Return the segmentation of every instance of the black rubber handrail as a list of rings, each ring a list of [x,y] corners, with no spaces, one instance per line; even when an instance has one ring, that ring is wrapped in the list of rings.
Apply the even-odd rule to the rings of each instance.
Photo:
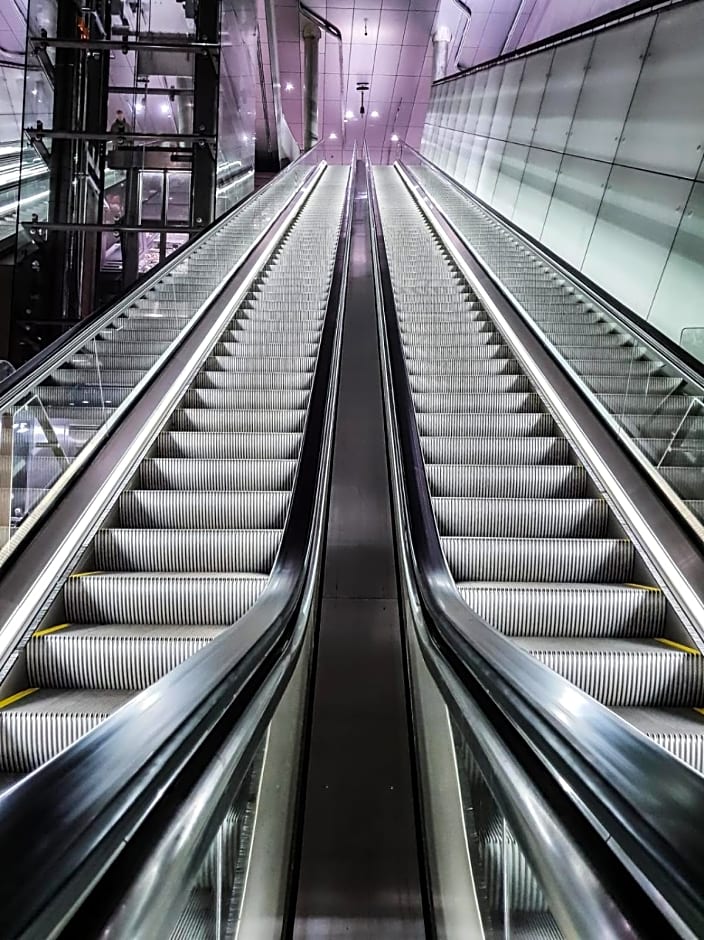
[[[605,29],[626,19],[668,8],[676,3],[680,4],[698,2],[698,0],[634,0],[634,2],[616,8],[605,13],[556,33],[497,56],[484,62],[465,68],[458,68],[458,71],[432,82],[434,86],[454,81],[466,75],[484,71],[498,65],[562,44],[599,29]]]
[[[170,255],[131,285],[123,294],[104,303],[88,316],[71,326],[45,348],[19,367],[9,376],[0,382],[0,401],[12,394],[15,388],[27,379],[33,372],[41,370],[48,360],[58,352],[64,344],[70,342],[80,335],[89,333],[100,320],[113,308],[117,308],[124,303],[126,297],[146,288],[148,283],[158,281],[164,269],[172,267],[210,235],[213,230],[242,209],[251,201],[256,198],[267,188],[278,182],[281,175],[277,175],[265,185],[215,219],[194,237],[177,247]],[[307,151],[285,169],[289,170],[310,155],[311,151]]]
[[[132,873],[120,869],[119,854],[128,841],[133,865],[147,860],[161,832],[186,799],[200,770],[211,762],[288,648],[306,583],[313,510],[318,490],[321,449],[341,287],[344,278],[345,242],[353,214],[349,183],[328,303],[288,519],[270,578],[255,605],[229,630],[128,703],[104,723],[0,797],[0,845],[15,861],[0,883],[0,937],[44,939],[71,916],[89,891],[105,891],[112,899]],[[105,870],[117,858],[115,871],[106,885]],[[89,922],[95,916],[109,914],[89,906]],[[283,682],[276,692],[278,698],[286,688]],[[268,715],[278,699],[272,699]]]
[[[548,767],[556,810],[569,816],[580,838],[586,838],[583,807],[603,829],[592,834],[593,852],[599,852],[605,876],[616,879],[631,920],[642,927],[642,936],[671,936],[681,923],[696,936],[704,936],[704,863],[698,821],[704,801],[704,778],[635,731],[598,703],[486,624],[464,603],[444,558],[431,499],[400,334],[376,194],[370,189],[382,276],[382,292],[394,398],[396,407],[412,553],[411,563],[425,617],[435,643],[467,689],[494,722],[502,737],[521,753],[535,779],[545,780]],[[633,871],[646,894],[635,895]],[[628,858],[628,873],[619,863]]]

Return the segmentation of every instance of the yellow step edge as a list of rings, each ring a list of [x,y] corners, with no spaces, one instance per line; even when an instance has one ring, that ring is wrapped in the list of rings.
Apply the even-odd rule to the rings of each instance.
[[[663,644],[671,647],[675,649],[696,655],[701,655],[700,651],[692,647],[664,638],[656,638],[656,641]]]
[[[647,585],[636,583],[625,583],[624,586],[654,592],[661,593],[661,589],[657,586]]]
[[[693,710],[698,713],[704,716],[704,708],[696,708],[696,706]]]
[[[74,573],[69,576],[72,578],[79,578],[87,576],[96,575],[102,574],[104,572],[97,570],[93,571],[90,571]]]
[[[33,634],[33,637],[39,637],[50,634],[65,629],[71,625],[68,623],[64,623],[62,624],[40,630]]]
[[[29,688],[16,693],[0,701],[0,709],[4,708],[39,690],[38,688]]]

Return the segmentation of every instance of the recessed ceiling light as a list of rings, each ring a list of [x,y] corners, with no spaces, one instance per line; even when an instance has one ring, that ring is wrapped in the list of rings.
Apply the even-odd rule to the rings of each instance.
[[[395,133],[393,133],[390,138],[392,142],[398,142],[399,138],[397,134]]]
[[[288,81],[290,82],[286,82],[285,87],[285,91],[290,92],[294,90],[294,86],[292,82]]]
[[[354,117],[353,111],[348,109],[345,113],[345,117],[346,119],[350,119]]]
[[[337,139],[337,135],[334,131],[329,134],[329,139],[331,140],[335,140]]]
[[[162,103],[161,106],[161,111],[164,115],[165,114],[169,113],[170,108],[168,103]]]
[[[373,118],[377,118],[379,117],[379,113],[377,110],[373,110],[370,115]]]

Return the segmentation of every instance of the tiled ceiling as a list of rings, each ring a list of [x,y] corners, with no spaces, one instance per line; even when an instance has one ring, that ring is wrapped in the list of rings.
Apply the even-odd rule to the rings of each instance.
[[[359,148],[366,140],[373,160],[379,162],[393,159],[397,149],[392,135],[419,144],[430,89],[432,58],[432,33],[438,0],[310,0],[309,7],[339,28],[343,38],[343,100],[341,108],[339,42],[323,32],[320,42],[319,135],[323,140],[326,160],[337,162],[343,157],[349,159],[355,140]],[[279,28],[281,76],[282,86],[295,83],[301,71],[291,68],[298,62],[299,44],[293,38],[293,17],[289,15],[285,28]],[[356,87],[358,82],[367,82],[370,87],[365,96],[365,115],[359,115],[361,99]],[[276,3],[278,17],[287,8]],[[297,138],[301,130],[290,121]],[[342,113],[349,114],[344,124]]]

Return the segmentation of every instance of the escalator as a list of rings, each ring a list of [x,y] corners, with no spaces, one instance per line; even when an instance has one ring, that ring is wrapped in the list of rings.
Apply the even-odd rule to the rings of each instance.
[[[678,618],[639,552],[590,476],[474,292],[450,260],[394,169],[376,168],[375,177],[402,340],[436,520],[445,557],[464,600],[484,620],[528,652],[701,771],[704,767],[704,665],[692,630]],[[431,296],[419,301],[421,285]]]
[[[43,764],[237,621],[257,599],[268,580],[287,518],[335,259],[348,176],[347,167],[328,170],[218,340],[188,391],[80,560],[46,619],[39,624],[3,685],[0,712],[0,766],[5,787]],[[209,284],[214,276],[207,268],[227,268],[232,239],[227,235],[189,263],[180,280],[131,310],[99,351],[105,387],[128,391],[139,373],[129,366],[147,367],[210,289],[193,282],[199,271]],[[51,387],[56,390],[55,408],[75,405],[75,413],[89,418],[93,386],[82,379],[80,363],[71,368],[71,381],[42,387],[42,401]]]

